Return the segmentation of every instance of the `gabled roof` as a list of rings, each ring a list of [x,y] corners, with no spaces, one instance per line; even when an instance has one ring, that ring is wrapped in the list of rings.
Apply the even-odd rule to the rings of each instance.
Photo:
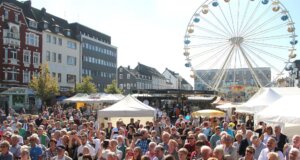
[[[137,79],[140,78],[136,76],[139,74],[136,70],[132,69],[131,69],[127,67],[120,66],[119,69],[121,67],[133,76]]]
[[[165,70],[167,71],[175,77],[178,77],[179,75],[179,74],[167,68]]]
[[[183,78],[182,77],[181,84],[186,84],[191,85]]]
[[[152,76],[150,77],[154,76],[158,77],[162,79],[166,79],[163,75],[154,68],[150,67],[140,63],[138,63],[137,67],[134,69],[136,70],[140,73],[148,76]]]

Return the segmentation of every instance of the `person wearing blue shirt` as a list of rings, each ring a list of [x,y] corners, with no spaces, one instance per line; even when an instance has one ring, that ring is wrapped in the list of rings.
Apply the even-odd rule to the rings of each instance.
[[[224,122],[223,125],[222,131],[228,132],[226,133],[231,136],[233,139],[235,137],[234,132],[234,131],[229,128],[228,127],[228,123],[226,122]]]
[[[30,149],[30,154],[31,160],[42,160],[42,152],[43,152],[41,147],[37,144],[38,139],[38,135],[36,134],[32,134],[34,135],[31,135],[29,139],[31,148]]]

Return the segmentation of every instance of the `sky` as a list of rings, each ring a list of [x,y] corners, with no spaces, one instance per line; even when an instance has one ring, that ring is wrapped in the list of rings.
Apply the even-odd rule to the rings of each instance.
[[[190,76],[190,69],[183,66],[186,62],[183,53],[184,43],[183,43],[186,30],[189,21],[198,7],[203,4],[206,0],[32,0],[32,6],[38,9],[45,8],[48,13],[65,19],[70,23],[77,22],[110,36],[112,40],[112,45],[118,47],[118,66],[129,66],[133,69],[139,62],[155,68],[162,73],[167,68],[176,72],[183,76],[192,85],[194,85],[193,79]],[[300,4],[300,0],[280,0],[289,11],[295,24],[296,30],[298,34],[297,28],[300,28],[300,13],[299,8]]]

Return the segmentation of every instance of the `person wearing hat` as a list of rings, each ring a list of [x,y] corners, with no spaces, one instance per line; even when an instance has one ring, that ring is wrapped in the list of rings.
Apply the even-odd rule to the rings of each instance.
[[[70,156],[65,155],[65,149],[66,149],[64,145],[58,145],[57,148],[58,153],[57,151],[57,156],[55,156],[54,155],[53,160],[72,160],[72,158],[68,157]]]
[[[13,155],[10,151],[9,153],[9,146],[10,148],[9,142],[5,140],[6,141],[2,141],[0,145],[1,150],[0,159],[1,160],[13,160]]]

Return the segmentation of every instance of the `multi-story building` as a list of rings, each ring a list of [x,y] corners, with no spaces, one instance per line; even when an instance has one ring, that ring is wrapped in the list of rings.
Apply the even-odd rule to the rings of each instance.
[[[80,72],[82,76],[91,76],[94,82],[98,89],[98,91],[103,92],[107,85],[112,83],[112,81],[116,79],[117,65],[117,47],[111,45],[111,37],[85,26],[78,23],[71,23],[71,29],[74,34],[74,38],[81,42],[80,48],[82,56],[82,64]]]
[[[242,68],[238,69],[230,69],[226,70],[226,79],[222,80],[222,86],[227,87],[229,87],[233,85],[254,86],[256,85],[254,80],[253,75],[250,70],[251,69],[245,68]],[[198,90],[209,90],[209,87],[205,84],[203,82],[204,80],[207,84],[208,83],[212,82],[215,76],[220,71],[217,69],[213,69],[209,70],[197,70],[196,72],[197,76],[202,78],[202,80],[198,78],[195,78],[195,89]],[[256,74],[262,85],[262,86],[266,86],[270,85],[271,79],[271,69],[268,67],[261,67],[259,68],[255,68],[253,69]]]
[[[31,5],[30,1],[22,3],[15,0],[2,0],[0,3],[0,13],[1,17],[0,24],[0,36],[2,37],[0,41],[1,50],[0,53],[0,87],[3,88],[27,86],[31,79],[32,75],[37,75],[39,71],[39,66],[41,62],[42,56],[42,34],[38,31],[36,19],[31,9]]]
[[[81,54],[80,56],[80,42],[74,39],[74,34],[73,34],[67,21],[65,20],[47,13],[45,7],[40,10],[32,8],[38,20],[38,29],[42,32],[43,38],[43,54],[42,63],[47,63],[52,76],[57,79],[60,89],[60,91],[68,91],[72,88],[74,88],[76,83],[80,82],[81,75],[79,74]]]
[[[166,89],[166,78],[159,72],[154,68],[144,65],[145,64],[138,63],[138,64],[135,69],[138,72],[143,75],[148,76],[149,76],[152,82],[151,89]]]
[[[167,89],[176,89],[189,90],[193,90],[192,84],[191,86],[183,77],[178,74],[180,73],[177,73],[167,68],[166,68],[164,72],[161,74],[165,76],[168,86],[167,84]]]
[[[120,66],[118,69],[118,84],[119,88],[123,90],[125,94],[131,93],[131,91],[136,90],[152,89],[152,81],[150,76],[144,75],[140,73],[134,69],[131,69],[130,66],[126,67]]]

